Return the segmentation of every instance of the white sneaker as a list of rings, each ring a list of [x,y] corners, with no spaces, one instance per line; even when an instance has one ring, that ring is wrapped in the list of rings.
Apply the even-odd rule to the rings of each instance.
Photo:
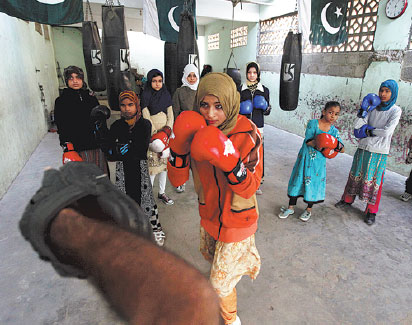
[[[164,245],[165,235],[165,233],[161,230],[157,231],[153,231],[154,238],[157,245],[161,247]]]
[[[284,207],[281,208],[281,212],[278,216],[279,218],[284,219],[285,219],[290,215],[294,214],[294,210],[292,209],[288,209]]]
[[[309,220],[311,217],[311,212],[310,212],[306,210],[300,215],[299,219],[305,222]]]
[[[230,325],[241,325],[241,323],[240,319],[236,314],[236,320]]]
[[[181,193],[185,191],[185,184],[182,185],[177,187],[176,186],[176,191],[177,193]]]
[[[410,200],[412,198],[412,194],[410,194],[407,192],[403,193],[401,196],[400,194],[400,199],[406,202]]]
[[[261,189],[260,190],[260,186],[256,191],[256,195],[262,195],[263,193]]]

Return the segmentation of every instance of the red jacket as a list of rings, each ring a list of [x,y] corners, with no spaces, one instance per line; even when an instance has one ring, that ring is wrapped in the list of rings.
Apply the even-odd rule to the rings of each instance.
[[[199,199],[199,213],[201,217],[201,224],[209,234],[217,240],[225,242],[237,242],[249,237],[256,232],[257,228],[258,212],[258,207],[255,193],[260,185],[263,169],[263,153],[261,136],[255,124],[243,116],[239,115],[237,122],[234,128],[228,135],[234,146],[239,152],[242,160],[247,169],[247,176],[245,180],[238,184],[234,185],[230,184],[222,171],[206,161],[199,162],[192,159],[191,164],[195,186]]]

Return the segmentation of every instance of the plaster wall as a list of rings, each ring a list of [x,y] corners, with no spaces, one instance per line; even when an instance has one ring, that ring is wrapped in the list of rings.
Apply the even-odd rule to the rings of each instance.
[[[206,25],[205,30],[204,46],[205,50],[205,64],[211,64],[214,72],[223,72],[223,69],[226,68],[231,53],[230,42],[230,32],[232,28],[232,22],[226,21],[219,21]],[[256,59],[258,24],[254,23],[234,22],[234,28],[248,25],[248,35],[247,46],[237,47],[233,49],[236,65],[240,70],[243,82],[245,78],[245,71],[247,63]],[[208,50],[208,35],[216,34],[219,33],[219,49],[215,50]],[[235,64],[232,57],[229,67],[234,68]]]
[[[47,40],[35,30],[35,24],[26,22],[0,13],[0,63],[0,73],[3,77],[0,87],[0,139],[3,139],[0,143],[0,198],[2,197],[13,180],[22,168],[47,131],[47,120],[50,112],[54,105],[54,101],[58,94],[58,86],[52,39]],[[42,28],[49,28],[49,34],[52,35],[49,25]]]

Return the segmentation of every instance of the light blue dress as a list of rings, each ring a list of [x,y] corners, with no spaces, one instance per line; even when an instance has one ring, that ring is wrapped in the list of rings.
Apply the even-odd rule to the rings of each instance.
[[[325,132],[321,130],[317,118],[309,121],[306,129],[305,138],[292,171],[288,186],[288,197],[303,197],[304,201],[316,203],[323,202],[325,198],[326,178],[326,159],[321,152],[306,144],[306,141],[313,139],[319,134],[323,133],[327,133],[335,137],[341,142],[339,135],[339,131],[332,125],[329,131]]]

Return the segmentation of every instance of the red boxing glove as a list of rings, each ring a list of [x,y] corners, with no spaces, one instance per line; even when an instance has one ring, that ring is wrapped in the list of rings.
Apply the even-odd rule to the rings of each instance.
[[[336,157],[336,155],[340,152],[334,149],[326,148],[321,151],[324,156],[329,159],[331,159],[335,157]]]
[[[318,134],[315,139],[316,147],[319,149],[317,150],[321,150],[325,148],[335,149],[336,148],[338,144],[338,140],[333,136],[327,133],[320,133],[322,134]]]
[[[331,135],[326,133],[322,133],[318,135],[315,137],[316,148],[321,151],[324,156],[329,159],[335,158],[337,154],[343,149],[344,145]]]
[[[84,161],[76,151],[74,151],[74,147],[72,143],[68,142],[66,143],[65,144],[64,151],[63,155],[62,160],[63,165],[69,162],[74,161]]]
[[[170,150],[170,156],[167,165],[168,177],[172,185],[176,187],[184,184],[189,178],[189,157],[190,147],[194,134],[200,129],[206,127],[206,121],[199,113],[192,111],[184,111],[177,117],[173,127],[173,132],[170,138],[169,144]]]
[[[247,175],[247,171],[242,162],[238,151],[228,137],[221,131],[217,128],[213,126],[207,126],[195,134],[191,146],[191,154],[192,158],[198,161],[207,161],[224,172],[231,184],[237,184],[244,180]]]
[[[169,126],[165,126],[152,136],[151,141],[149,145],[149,150],[153,151],[154,152],[159,153],[163,152],[167,147],[168,149],[168,144],[169,138],[171,134],[171,129]]]

